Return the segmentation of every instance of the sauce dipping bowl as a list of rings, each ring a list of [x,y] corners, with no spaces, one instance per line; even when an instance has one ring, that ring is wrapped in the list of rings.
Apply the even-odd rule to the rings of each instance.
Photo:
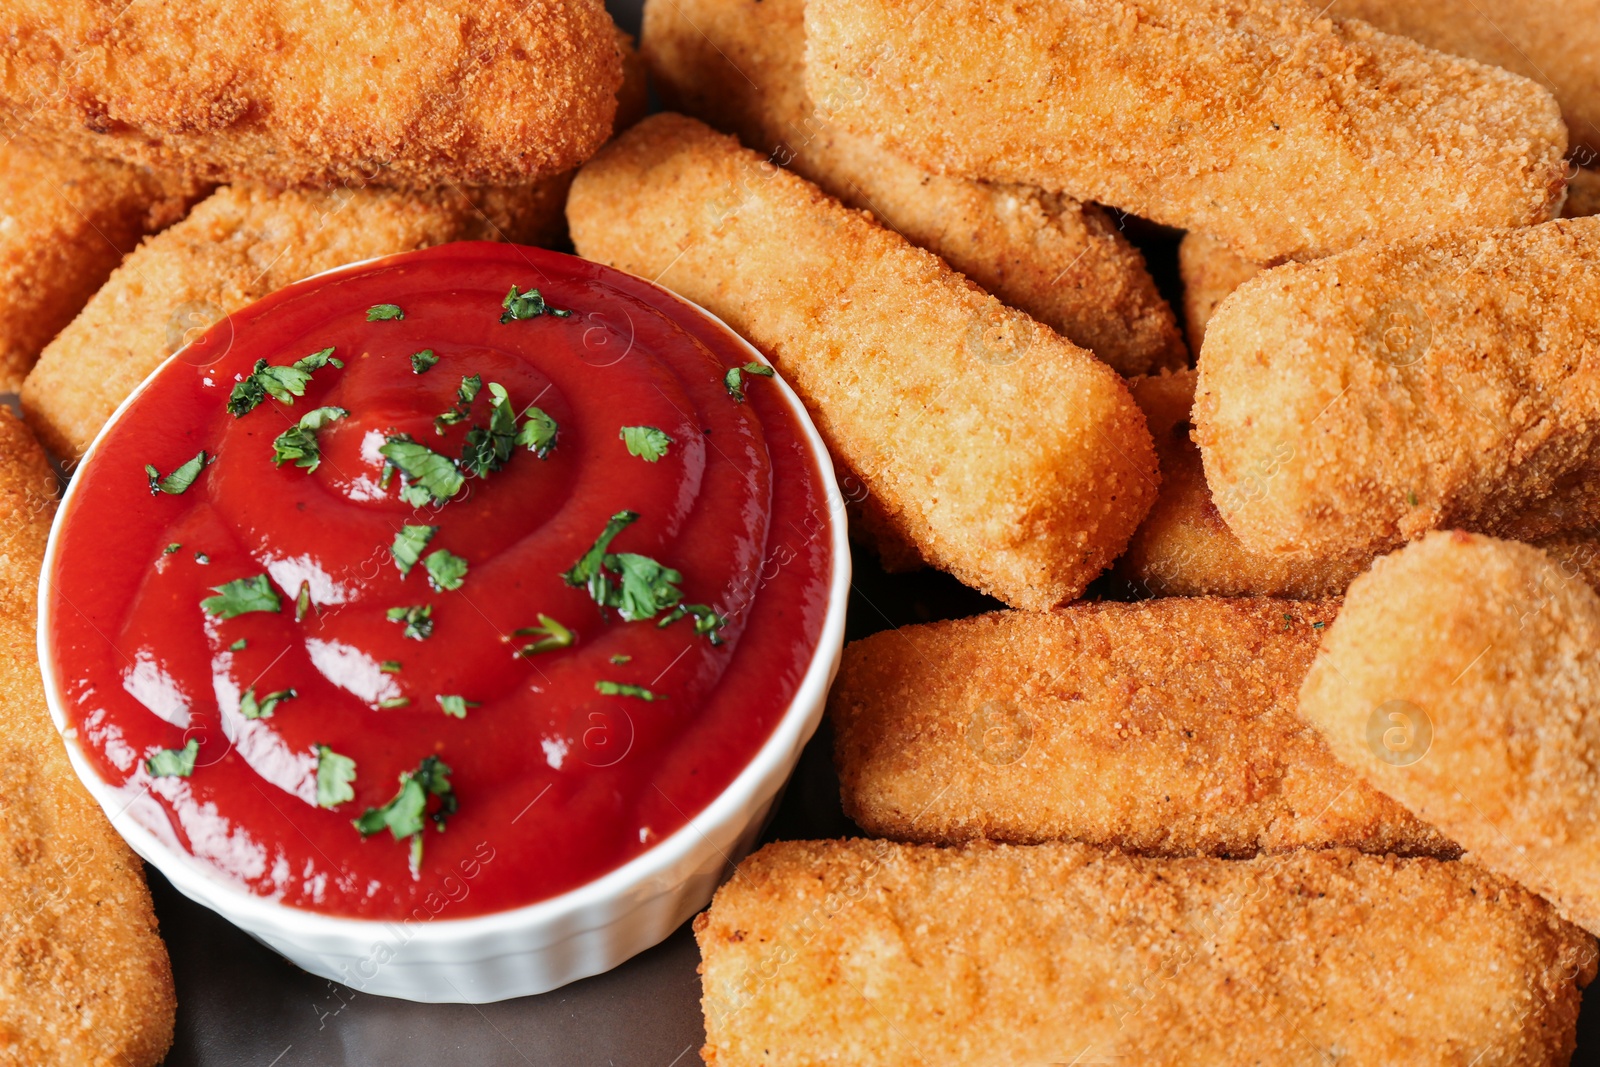
[[[725,789],[683,825],[621,865],[577,887],[530,904],[462,918],[449,917],[452,900],[471,894],[475,869],[465,863],[405,919],[347,918],[290,906],[252,892],[193,855],[175,840],[165,812],[147,790],[135,796],[101,778],[69,718],[63,678],[49,639],[53,597],[40,597],[39,650],[48,706],[79,777],[130,846],[187,897],[211,909],[305,970],[366,993],[421,1002],[487,1003],[543,992],[606,971],[663,940],[706,904],[731,866],[752,848],[822,715],[827,692],[840,663],[851,565],[841,496],[828,452],[800,401],[781,377],[770,381],[796,419],[825,488],[831,561],[826,612],[819,639],[794,698],[755,754]],[[121,405],[85,455],[86,467],[133,402],[170,363],[183,358],[188,346],[178,351]],[[69,485],[46,551],[44,581],[55,572],[63,517],[69,515],[81,477]],[[655,286],[668,301],[687,306],[736,344],[754,362],[766,361],[715,316]],[[368,264],[353,264],[328,274],[354,270]]]

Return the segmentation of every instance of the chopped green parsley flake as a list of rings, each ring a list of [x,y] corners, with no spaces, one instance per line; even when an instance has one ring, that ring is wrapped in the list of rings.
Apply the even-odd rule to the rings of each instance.
[[[402,668],[402,664],[398,661],[383,661],[380,665],[380,672],[388,674],[397,674],[401,672]]]
[[[308,580],[302,582],[297,595],[296,601],[295,618],[296,622],[302,621],[310,611],[312,606],[310,585]]]
[[[656,694],[646,688],[628,683],[622,683],[606,680],[596,680],[595,685],[596,691],[603,695],[612,696],[627,696],[650,702],[666,699],[663,695]]]
[[[293,688],[272,692],[258,699],[253,687],[244,691],[241,696],[240,711],[244,718],[253,720],[271,718],[278,703],[295,698],[298,694]]]
[[[721,646],[724,642],[719,632],[726,623],[726,617],[717,612],[708,605],[700,604],[683,605],[679,604],[658,622],[658,626],[663,628],[687,616],[694,619],[693,629],[696,635],[706,636],[711,646]]]
[[[169,475],[162,477],[156,467],[147,464],[144,468],[151,495],[155,496],[161,494],[180,495],[190,488],[211,460],[203,449],[198,454],[175,469]]]
[[[398,305],[385,303],[372,306],[367,310],[366,321],[371,322],[400,320],[404,319],[404,312]]]
[[[465,719],[468,708],[475,708],[481,706],[479,702],[469,701],[459,695],[436,695],[436,699],[446,715],[460,719]]]
[[[572,631],[548,615],[538,614],[539,626],[521,628],[515,631],[515,636],[534,636],[538,639],[521,647],[516,654],[522,658],[570,647],[575,641],[575,636]]]
[[[335,752],[329,746],[318,744],[317,749],[316,797],[318,806],[331,809],[354,799],[352,784],[357,776],[355,760]]]
[[[633,656],[625,654],[615,654],[609,657],[609,662],[614,665],[622,665],[632,661]]]
[[[464,558],[454,555],[444,548],[430,553],[422,562],[428,574],[430,585],[437,591],[452,591],[461,588],[468,570],[468,563]]]
[[[395,697],[382,700],[378,702],[377,707],[381,709],[388,710],[395,709],[407,706],[411,703],[410,699],[406,697]]]
[[[730,368],[724,375],[723,383],[728,394],[738,403],[745,402],[744,383],[744,375],[753,375],[770,378],[775,375],[772,368],[758,362],[750,362],[741,367]]]
[[[463,377],[457,391],[457,403],[449,410],[435,417],[434,423],[436,434],[445,434],[446,427],[458,424],[469,418],[471,405],[482,388],[482,378],[478,375]]]
[[[163,554],[169,555],[174,554],[179,551],[183,547],[181,543],[170,543],[163,549]]]
[[[656,427],[648,426],[622,426],[619,435],[630,454],[651,463],[656,462],[667,454],[674,441],[672,437]]]
[[[191,738],[182,749],[168,749],[158,750],[145,761],[146,771],[153,777],[190,777],[194,771],[198,750],[198,740]]]
[[[203,599],[201,605],[204,611],[213,616],[226,619],[253,612],[281,612],[281,600],[266,574],[260,574],[253,577],[234,580],[212,588],[217,595]]]
[[[308,471],[315,471],[320,465],[321,459],[316,434],[331,422],[347,417],[349,413],[346,409],[333,406],[325,406],[310,411],[300,419],[296,425],[284,431],[273,442],[274,452],[273,463],[280,467],[288,461]]]
[[[555,446],[559,428],[558,423],[541,409],[536,406],[530,406],[523,413],[524,420],[516,435],[515,444],[526,447],[541,459],[545,459]]]
[[[587,589],[591,597],[601,609],[615,608],[626,622],[653,619],[659,612],[675,607],[682,600],[682,591],[676,586],[682,579],[681,573],[666,567],[649,557],[632,553],[610,553],[606,551],[612,540],[639,517],[636,512],[622,511],[613,515],[595,543],[562,577],[571,586]]]
[[[467,432],[461,460],[461,467],[479,477],[485,477],[489,473],[501,469],[513,453],[518,433],[516,416],[509,402],[507,391],[499,383],[490,383],[491,405],[489,427],[474,426]]]
[[[246,638],[240,638],[229,645],[229,651],[241,651],[247,648],[248,643]]]
[[[503,313],[500,319],[501,324],[522,320],[532,319],[546,314],[560,318],[569,317],[574,313],[570,310],[554,308],[546,302],[537,288],[522,293],[516,285],[512,285],[508,294],[502,302]]]
[[[341,370],[345,364],[332,357],[332,347],[308,355],[288,366],[271,366],[264,360],[258,360],[250,374],[234,386],[227,403],[228,411],[237,418],[247,414],[269,396],[288,405],[292,405],[295,397],[302,396],[314,372],[330,365]]]
[[[430,349],[423,349],[411,355],[410,360],[414,374],[422,374],[433,368],[439,361],[439,357]]]
[[[436,756],[431,755],[422,759],[417,769],[401,775],[399,791],[386,805],[376,808],[368,808],[353,823],[364,838],[388,829],[395,841],[411,839],[411,867],[414,874],[419,870],[422,856],[422,835],[427,819],[432,819],[437,829],[442,831],[446,822],[458,809],[458,802],[449,779],[452,770]],[[439,804],[431,814],[427,810],[429,796],[439,798]]]
[[[402,434],[388,437],[379,450],[392,466],[401,471],[407,482],[401,493],[402,499],[418,507],[433,503],[446,503],[464,486],[465,477],[453,461]]]
[[[194,558],[197,564],[204,565],[209,565],[210,561],[209,557],[205,552],[198,551],[194,554]]]
[[[428,638],[433,630],[432,605],[415,605],[417,606],[394,607],[387,610],[386,616],[389,621],[403,623],[404,627],[403,637],[420,641]]]
[[[391,546],[391,555],[402,575],[407,575],[420,559],[422,551],[438,530],[438,526],[405,524],[396,535]]]

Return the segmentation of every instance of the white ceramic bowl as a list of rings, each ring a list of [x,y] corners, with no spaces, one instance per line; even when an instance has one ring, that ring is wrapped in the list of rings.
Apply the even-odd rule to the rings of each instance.
[[[851,569],[843,500],[834,478],[832,462],[805,409],[781,377],[773,379],[803,429],[827,491],[833,554],[828,610],[817,649],[792,704],[748,765],[718,797],[677,831],[622,866],[582,886],[531,905],[471,918],[380,921],[334,917],[283,905],[254,894],[193,857],[164,832],[168,817],[148,795],[131,803],[92,768],[67,722],[56,667],[48,646],[50,599],[41,596],[38,646],[48,706],[76,772],[128,844],[189,898],[211,909],[307,971],[367,993],[424,1002],[484,1003],[544,992],[612,968],[661,941],[708,903],[725,872],[750,850],[821,717],[827,692],[839,665]],[[43,574],[52,572],[62,516],[70,510],[76,481],[68,489],[47,546]],[[101,441],[144,388],[142,384],[118,409],[90,447],[83,463],[92,463]],[[766,359],[716,317],[699,309],[759,362]],[[184,354],[181,349],[150,377]]]

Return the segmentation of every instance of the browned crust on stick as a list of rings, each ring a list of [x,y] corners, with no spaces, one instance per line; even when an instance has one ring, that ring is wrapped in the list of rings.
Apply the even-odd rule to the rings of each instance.
[[[1261,272],[1261,265],[1238,256],[1227,243],[1198,233],[1187,233],[1180,242],[1178,249],[1178,269],[1183,288],[1182,299],[1186,334],[1191,351],[1197,355],[1201,351],[1206,325],[1219,303],[1241,285]]]
[[[446,189],[421,194],[375,189],[276,192],[257,185],[223,187],[196,207],[187,218],[146,242],[128,258],[67,328],[46,348],[24,384],[21,396],[27,417],[48,447],[69,460],[81,455],[120,402],[168,356],[217,321],[290,282],[359,260],[462,239],[503,239],[537,244],[559,234],[569,175],[562,175],[524,188]]]
[[[1134,858],[1079,845],[928,847],[873,841],[776,842],[747,860],[694,924],[701,951],[708,1065],[782,1067],[1108,1063],[1271,1067],[1326,1062],[1543,1067],[1567,1062],[1573,1047],[1580,989],[1594,976],[1595,943],[1529,892],[1464,862],[1373,857],[1345,850],[1302,851],[1250,860]]]
[[[1010,612],[886,631],[849,645],[829,701],[844,812],[867,832],[903,840],[950,844],[981,837],[1021,844],[1070,839],[1147,854],[1247,856],[1304,847],[1349,846],[1369,853],[1455,856],[1456,846],[1345,769],[1295,709],[1298,688],[1337,604],[1268,599],[1173,598],[1130,604],[1078,604],[1048,615]]]
[[[1575,217],[1600,215],[1600,171],[1588,168],[1575,168],[1569,180],[1568,197],[1564,210],[1564,217]]]
[[[445,183],[518,184],[568,171],[592,154],[611,132],[623,70],[614,25],[599,0],[441,0],[397,12],[340,4],[231,0],[210,4],[127,4],[96,0],[80,4],[31,4],[9,10],[8,46],[0,52],[0,130],[85,154],[99,154],[215,180],[325,185],[372,181],[421,189]]]
[[[1317,258],[1368,239],[1384,241],[1467,226],[1517,226],[1546,221],[1561,205],[1567,133],[1555,101],[1542,86],[1505,71],[1440,53],[1358,22],[1324,19],[1299,0],[952,0],[905,5],[891,0],[810,0],[806,10],[808,91],[844,130],[868,137],[928,169],[990,180],[1027,183],[1108,205],[1166,224],[1217,236],[1254,262]]]
[[[0,412],[0,654],[0,745],[8,771],[0,805],[0,1062],[67,1067],[147,1067],[160,1061],[172,1042],[175,1004],[172,977],[141,866],[77,779],[46,707],[35,648],[37,581],[55,501],[56,480],[32,434],[10,412]]]
[[[118,163],[57,156],[12,142],[0,146],[0,391],[15,392],[45,345],[66,326],[141,237],[175,222],[205,190],[199,184]]]
[[[1324,9],[1322,0],[1308,0],[1314,8],[1334,17],[1363,19],[1383,31],[1413,38],[1434,49],[1504,68],[1547,86],[1559,102],[1575,148],[1582,146],[1591,160],[1600,152],[1600,29],[1600,4],[1593,0],[1565,0],[1557,5],[1541,0],[1336,0]]]
[[[1435,528],[1458,526],[1528,540],[1600,524],[1600,220],[1589,216],[1520,229],[1467,231],[1355,250],[1320,261],[1268,270],[1230,295],[1209,323],[1201,356],[1194,418],[1208,482],[1219,510],[1245,547],[1258,552],[1290,552],[1322,557],[1384,550]]]
[[[580,254],[659,282],[712,310],[764,351],[805,401],[834,456],[863,482],[899,536],[915,545],[928,562],[1015,606],[1041,610],[1072,599],[1120,552],[1155,494],[1155,458],[1144,421],[1120,377],[1085,351],[983,293],[943,262],[693,119],[666,113],[652,117],[619,138],[580,171],[567,205],[570,229]]]
[[[1477,861],[1545,896],[1571,920],[1592,932],[1600,931],[1600,642],[1600,596],[1568,568],[1531,546],[1453,531],[1435,533],[1382,560],[1351,586],[1346,607],[1331,629],[1301,692],[1301,708],[1325,734],[1334,752],[1370,782],[1458,840]]]
[[[1184,365],[1190,361],[1170,309],[1157,291],[1142,258],[1101,208],[1027,186],[991,184],[931,174],[830,123],[804,92],[803,0],[649,0],[644,7],[644,49],[667,107],[704,120],[811,181],[849,206],[871,210],[887,227],[936,254],[1005,303],[1017,307],[1127,375]]]

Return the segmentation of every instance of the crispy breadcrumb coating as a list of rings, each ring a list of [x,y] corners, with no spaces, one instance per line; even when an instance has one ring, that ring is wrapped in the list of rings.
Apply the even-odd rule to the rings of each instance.
[[[1309,264],[1277,267],[1246,283],[1224,302],[1210,322],[1201,356],[1195,410],[1196,435],[1216,506],[1242,543],[1255,552],[1296,552],[1322,558],[1383,550],[1435,528],[1461,527],[1528,540],[1600,523],[1600,216],[1511,230],[1476,230],[1363,248]]]
[[[1578,217],[1594,215],[1600,215],[1600,170],[1585,168],[1575,168],[1569,180],[1568,197],[1564,210],[1564,217]]]
[[[829,123],[805,94],[803,0],[648,0],[644,8],[644,49],[666,106],[704,120],[813,182],[849,206],[871,210],[888,228],[936,254],[1008,305],[1019,308],[1127,375],[1190,362],[1170,309],[1159,295],[1140,255],[1101,208],[1025,186],[992,184],[932,175]]]
[[[31,432],[9,412],[0,412],[0,609],[0,752],[7,768],[0,823],[0,1063],[62,1067],[148,1067],[160,1061],[172,1042],[175,1005],[172,975],[140,864],[78,780],[47,710],[36,653],[37,588],[49,526],[55,510],[56,479]]]
[[[931,847],[859,840],[772,843],[745,862],[694,924],[701,951],[707,1064],[717,1067],[900,1067],[907,1064],[959,1064],[969,1067],[1048,1063],[1284,1067],[1323,1063],[1548,1067],[1566,1063],[1573,1050],[1580,989],[1595,975],[1595,942],[1530,893],[1467,862],[1372,857],[1347,850],[1303,851],[1248,860],[1134,858],[1079,845]]]
[[[1183,288],[1182,299],[1186,334],[1191,351],[1197,355],[1201,350],[1206,326],[1217,306],[1225,297],[1262,270],[1261,265],[1238,256],[1227,243],[1198,233],[1187,233],[1180,242],[1178,249],[1178,269]]]
[[[1335,754],[1369,781],[1460,842],[1476,861],[1538,892],[1590,933],[1600,930],[1600,662],[1600,595],[1577,576],[1534,547],[1451,530],[1436,533],[1380,560],[1350,587],[1346,608],[1332,627],[1300,693],[1303,712],[1326,736]]]
[[[1545,0],[1336,0],[1324,7],[1323,0],[1308,0],[1316,9],[1336,18],[1361,18],[1385,32],[1407,36],[1437,50],[1499,66],[1547,86],[1559,102],[1574,146],[1584,146],[1590,155],[1600,152],[1600,4],[1593,0],[1565,0],[1557,5]]]
[[[520,184],[570,170],[592,154],[611,132],[623,67],[614,25],[600,0],[437,0],[400,9],[345,0],[318,3],[257,0],[151,4],[94,0],[66,4],[23,0],[7,5],[6,46],[0,50],[0,131],[86,154],[110,156],[215,181],[326,185],[354,182],[425,188],[445,183]]]
[[[80,456],[121,401],[168,356],[217,321],[293,281],[359,260],[457,240],[494,238],[536,244],[559,232],[569,174],[522,188],[440,189],[425,194],[375,189],[275,192],[259,185],[226,186],[195,207],[189,216],[139,247],[44,352],[23,385],[22,401],[28,419],[48,447],[68,460]]]
[[[950,844],[981,837],[1015,843],[1074,840],[1148,854],[1246,856],[1305,847],[1347,846],[1374,853],[1457,855],[1456,846],[1343,767],[1295,709],[1298,689],[1336,605],[1271,599],[1169,598],[1131,604],[1083,602],[1050,614],[1007,612],[886,631],[848,645],[829,703],[844,812],[867,832],[903,840]]]
[[[45,345],[67,325],[141,237],[175,222],[205,190],[199,184],[118,163],[57,156],[13,142],[0,145],[0,391],[15,392]]]
[[[568,202],[568,222],[579,254],[657,281],[706,307],[768,354],[805,402],[837,461],[862,481],[898,534],[917,546],[928,562],[1015,606],[1042,609],[1073,599],[1121,550],[1155,495],[1155,458],[1143,417],[1114,370],[983,292],[937,258],[823,195],[816,187],[692,119],[665,113],[651,117],[607,147],[579,172]]]
[[[1161,223],[1217,236],[1253,262],[1316,258],[1370,239],[1385,241],[1468,226],[1516,226],[1546,221],[1560,208],[1567,136],[1556,102],[1541,85],[1499,69],[1448,56],[1360,23],[1324,19],[1298,0],[934,0],[910,6],[888,0],[808,0],[807,90],[839,125],[932,170],[991,180],[1028,183],[1119,208]]]
[[[1195,370],[1185,370],[1130,379],[1130,390],[1145,413],[1156,445],[1161,471],[1161,490],[1153,507],[1114,566],[1114,573],[1137,596],[1260,595],[1307,599],[1339,595],[1371,561],[1372,553],[1317,558],[1251,552],[1242,545],[1214,506],[1198,448],[1191,439]],[[1216,254],[1234,259],[1224,248]]]

